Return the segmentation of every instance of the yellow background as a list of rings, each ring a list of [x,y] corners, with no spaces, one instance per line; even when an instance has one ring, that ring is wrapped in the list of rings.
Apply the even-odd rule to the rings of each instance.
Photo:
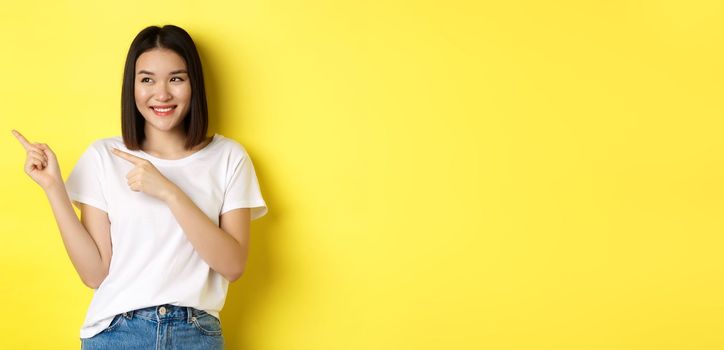
[[[99,138],[120,135],[120,94],[123,63],[132,38],[145,26],[172,23],[187,29],[198,45],[207,78],[212,131],[240,141],[251,154],[270,213],[252,224],[250,264],[243,278],[232,284],[221,316],[228,349],[720,349],[724,347],[724,267],[722,263],[724,190],[722,99],[724,79],[724,5],[718,1],[402,1],[126,1],[110,6],[97,1],[36,3],[4,0],[0,13],[0,148],[0,177],[1,349],[78,349],[78,333],[92,295],[70,264],[44,192],[23,172],[25,153],[9,131],[14,127],[34,142],[47,142],[59,156],[64,179],[88,144]]]

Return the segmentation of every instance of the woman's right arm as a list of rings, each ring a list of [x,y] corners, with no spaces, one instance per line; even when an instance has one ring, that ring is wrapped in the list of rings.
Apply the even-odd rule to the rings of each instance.
[[[97,289],[108,274],[111,257],[110,223],[106,212],[94,207],[81,203],[81,221],[79,221],[74,211],[65,187],[62,182],[45,190],[53,212],[67,252],[82,281],[90,288]]]
[[[106,212],[87,205],[81,205],[81,222],[74,211],[63,181],[55,154],[47,145],[40,143],[31,144],[18,132],[13,130],[13,133],[27,151],[27,158],[24,171],[37,183],[43,188],[50,203],[67,252],[82,281],[91,288],[96,289],[108,274],[111,256],[110,223]]]

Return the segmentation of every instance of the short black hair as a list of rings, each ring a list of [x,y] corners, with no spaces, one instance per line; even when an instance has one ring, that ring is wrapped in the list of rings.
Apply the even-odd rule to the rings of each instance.
[[[162,27],[156,26],[149,26],[140,31],[131,44],[127,56],[124,69],[121,102],[121,125],[124,144],[129,149],[138,151],[145,138],[144,124],[145,120],[136,106],[134,94],[135,68],[137,60],[142,53],[156,48],[172,50],[185,60],[191,87],[191,96],[189,114],[184,119],[183,123],[186,136],[185,148],[190,149],[205,141],[208,127],[208,110],[201,61],[195,45],[189,34],[182,28],[169,24]]]

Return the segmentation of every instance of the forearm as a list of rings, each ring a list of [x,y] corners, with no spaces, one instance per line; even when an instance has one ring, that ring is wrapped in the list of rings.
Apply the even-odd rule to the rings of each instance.
[[[213,269],[221,274],[228,280],[233,281],[239,278],[243,272],[246,260],[247,251],[241,246],[239,242],[213,222],[183,191],[176,187],[174,191],[167,197],[166,202],[171,211],[200,257]]]
[[[77,272],[84,283],[95,290],[105,277],[107,273],[104,269],[100,253],[96,244],[73,210],[71,202],[63,183],[61,183],[45,190],[46,195],[50,203],[53,212],[67,252]]]

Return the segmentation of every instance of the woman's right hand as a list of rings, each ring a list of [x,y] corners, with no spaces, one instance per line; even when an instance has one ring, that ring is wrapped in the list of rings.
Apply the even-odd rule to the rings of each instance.
[[[25,137],[15,130],[12,130],[13,135],[18,139],[25,149],[27,153],[27,157],[24,168],[25,172],[46,191],[52,187],[64,184],[62,178],[58,162],[54,152],[45,143],[35,143],[31,144]]]

